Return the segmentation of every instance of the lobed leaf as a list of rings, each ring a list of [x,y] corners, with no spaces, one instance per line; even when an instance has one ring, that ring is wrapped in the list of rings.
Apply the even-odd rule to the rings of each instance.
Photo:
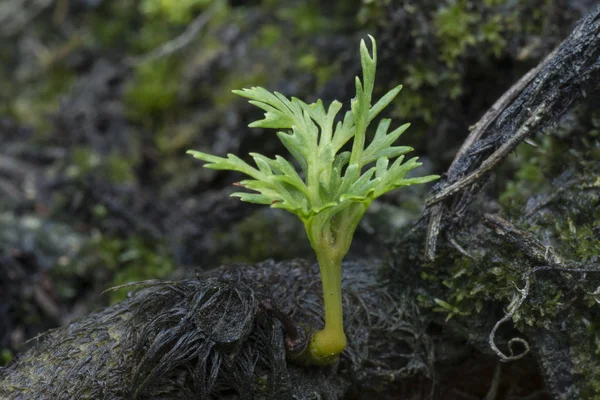
[[[243,181],[238,184],[257,193],[233,193],[242,200],[286,209],[296,214],[306,221],[325,210],[333,215],[349,208],[348,203],[359,202],[368,205],[372,200],[395,188],[429,182],[439,177],[432,175],[423,177],[405,178],[409,172],[421,165],[414,157],[404,163],[404,156],[414,149],[408,146],[394,146],[395,142],[411,124],[404,124],[390,132],[391,119],[383,119],[378,123],[372,141],[365,146],[366,134],[370,124],[396,97],[402,89],[402,85],[395,86],[371,106],[377,60],[377,51],[375,39],[371,35],[371,52],[363,39],[360,44],[360,59],[362,70],[362,80],[356,77],[355,82],[356,93],[342,119],[336,120],[342,106],[342,102],[334,101],[327,108],[320,99],[310,104],[294,97],[288,98],[282,94],[257,87],[233,91],[264,111],[264,118],[251,123],[249,127],[278,129],[278,137],[302,170],[301,175],[291,162],[280,156],[273,159],[257,153],[250,153],[256,168],[230,153],[225,158],[195,151],[189,151],[193,156],[206,162],[205,167],[220,170],[229,170],[241,172],[253,178]],[[346,151],[347,145],[352,140],[352,151]]]

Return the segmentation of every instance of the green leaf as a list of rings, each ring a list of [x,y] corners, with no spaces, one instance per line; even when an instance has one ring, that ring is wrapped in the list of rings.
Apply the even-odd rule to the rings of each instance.
[[[205,167],[218,170],[228,170],[240,172],[252,178],[237,184],[255,193],[235,193],[241,200],[285,209],[296,214],[308,225],[316,218],[321,218],[318,226],[328,226],[334,230],[332,223],[343,225],[345,234],[351,235],[360,217],[371,201],[389,191],[399,187],[425,183],[439,178],[435,175],[406,178],[408,173],[421,165],[416,157],[404,162],[405,155],[414,149],[409,146],[394,145],[396,141],[411,124],[404,124],[390,132],[391,120],[383,118],[379,121],[370,144],[365,143],[371,122],[395,99],[402,89],[402,84],[393,88],[371,106],[377,62],[377,47],[374,38],[369,35],[371,51],[363,39],[360,44],[360,61],[363,75],[355,79],[356,94],[350,102],[350,109],[345,111],[342,120],[336,120],[343,106],[342,102],[334,100],[327,108],[320,99],[310,104],[294,97],[290,97],[258,87],[233,91],[264,111],[264,118],[248,125],[254,128],[278,129],[276,134],[295,162],[280,156],[270,158],[258,153],[250,153],[256,167],[231,154],[220,157],[197,151],[189,151],[194,157],[206,162]],[[312,232],[309,237],[318,238],[323,236]],[[363,203],[357,208],[350,207],[352,203]],[[299,165],[302,172],[297,172],[295,165]],[[347,151],[350,140],[352,151]]]
[[[378,178],[382,178],[385,174],[387,171],[387,167],[389,163],[389,161],[388,157],[381,157],[377,160],[376,169],[376,177]]]
[[[369,110],[369,114],[368,118],[370,122],[386,107],[390,104],[403,88],[403,85],[399,85],[388,92]]]
[[[269,205],[273,203],[273,201],[270,197],[259,194],[252,193],[246,192],[236,192],[230,195],[232,197],[239,197],[242,201],[259,204],[264,204]]]
[[[360,175],[360,167],[356,164],[350,164],[347,168],[343,177],[341,181],[342,181],[337,193],[336,192],[336,197],[342,198],[340,197],[347,193],[348,193],[349,189],[352,185],[358,179]]]
[[[411,124],[404,124],[387,135],[391,120],[387,119],[382,119],[377,128],[374,138],[362,155],[361,163],[367,164],[376,160],[382,157],[394,158],[414,150],[412,147],[404,146],[390,147],[398,138]]]
[[[354,182],[346,192],[350,195],[363,196],[367,197],[373,189],[379,182],[379,179],[371,180],[371,178],[375,173],[377,167],[372,167],[363,174],[361,175],[359,179]]]

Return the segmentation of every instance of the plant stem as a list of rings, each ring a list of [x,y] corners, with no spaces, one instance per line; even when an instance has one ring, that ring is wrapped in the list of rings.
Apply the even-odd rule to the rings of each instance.
[[[315,334],[310,344],[309,349],[314,363],[319,364],[331,364],[337,357],[346,347],[346,338],[343,326],[343,314],[341,290],[341,263],[343,255],[340,257],[335,254],[331,255],[331,249],[324,254],[318,254],[318,259],[323,289],[325,316],[325,328]]]
[[[314,335],[308,347],[308,363],[316,365],[325,365],[333,363],[345,348],[347,343],[343,324],[342,289],[341,279],[342,275],[342,261],[349,249],[354,232],[368,204],[356,203],[343,208],[326,210],[313,216],[311,219],[304,221],[307,234],[312,247],[316,254],[319,265],[322,284],[325,316],[325,327]]]

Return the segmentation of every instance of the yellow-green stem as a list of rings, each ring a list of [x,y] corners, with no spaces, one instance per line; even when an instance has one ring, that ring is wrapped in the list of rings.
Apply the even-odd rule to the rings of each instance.
[[[342,289],[341,281],[342,271],[342,261],[349,249],[354,232],[368,204],[356,203],[349,206],[326,210],[305,221],[306,232],[317,257],[319,265],[323,291],[325,318],[325,327],[314,335],[308,347],[308,364],[325,365],[333,363],[345,348],[347,343],[343,324]]]
[[[314,335],[309,347],[311,357],[316,364],[329,364],[334,361],[337,357],[346,347],[346,338],[343,326],[343,315],[341,290],[341,263],[343,255],[332,254],[331,249],[324,254],[319,254],[318,258],[323,289],[325,317],[325,328]]]

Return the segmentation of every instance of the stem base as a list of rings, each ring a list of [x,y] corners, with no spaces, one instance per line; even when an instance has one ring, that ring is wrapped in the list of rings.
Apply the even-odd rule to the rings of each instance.
[[[343,331],[344,330],[330,329],[326,328],[316,333],[313,337],[309,347],[310,354],[313,364],[322,365],[329,365],[336,361],[340,353],[345,349],[347,342],[346,337]]]

